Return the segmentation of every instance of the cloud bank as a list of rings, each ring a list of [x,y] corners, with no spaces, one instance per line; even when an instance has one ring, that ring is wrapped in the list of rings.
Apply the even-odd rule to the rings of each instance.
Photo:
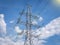
[[[44,27],[37,30],[35,34],[40,36],[38,37],[41,39],[46,39],[54,35],[60,35],[60,17],[57,18],[53,20]]]
[[[4,18],[4,14],[0,14],[0,34],[6,34],[6,24]]]
[[[37,38],[34,37],[32,38],[34,45],[44,45],[47,41],[44,40],[52,36],[56,35],[60,35],[60,17],[59,17],[53,20],[44,27],[38,29],[32,32],[34,33],[31,33],[35,36],[37,36]],[[6,36],[5,38],[0,37],[0,45],[24,45],[24,41],[21,37],[20,39],[16,40],[16,37],[20,38],[19,37],[19,35],[18,35],[14,37],[11,37],[15,40],[17,41],[14,41],[9,37]],[[2,32],[6,33],[6,25],[5,21],[1,18],[2,20],[1,22],[0,20],[1,28],[2,26],[1,30],[2,28]],[[20,27],[15,27],[17,33],[21,32],[19,28]],[[2,17],[4,16],[0,16],[1,17]],[[4,22],[3,24],[1,23]]]

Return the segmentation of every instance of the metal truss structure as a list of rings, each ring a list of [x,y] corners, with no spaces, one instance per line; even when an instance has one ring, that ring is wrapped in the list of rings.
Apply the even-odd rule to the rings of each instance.
[[[37,36],[39,35],[35,36],[31,34],[32,32],[32,27],[38,28],[41,27],[37,25],[33,25],[32,22],[33,19],[38,19],[39,17],[35,15],[32,15],[31,8],[31,6],[29,4],[27,7],[26,13],[24,9],[21,11],[23,12],[21,12],[16,24],[20,24],[25,26],[26,27],[25,31],[26,30],[25,34],[25,38],[24,45],[33,45],[32,37],[34,36],[35,37],[39,37]],[[26,18],[24,19],[26,19],[25,23],[24,20],[21,19],[22,16],[25,16]],[[23,33],[25,33],[23,32],[21,33],[19,34],[21,35]],[[24,17],[23,17],[23,18],[24,18]]]

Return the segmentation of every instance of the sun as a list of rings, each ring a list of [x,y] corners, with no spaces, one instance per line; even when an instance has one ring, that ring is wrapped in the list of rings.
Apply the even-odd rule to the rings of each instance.
[[[54,1],[56,5],[60,5],[60,0],[54,0]]]
[[[60,0],[56,0],[56,3],[60,5]]]

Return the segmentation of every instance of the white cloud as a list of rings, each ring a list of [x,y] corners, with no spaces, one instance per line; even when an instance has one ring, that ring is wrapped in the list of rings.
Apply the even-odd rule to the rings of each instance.
[[[33,20],[32,23],[33,25],[37,25],[38,23],[38,21],[37,20]],[[38,17],[40,18],[38,19],[40,22],[44,20],[43,19],[42,17]]]
[[[8,37],[4,37],[6,38],[0,38],[0,45],[23,45],[23,41],[21,40],[19,40],[15,42]]]
[[[39,19],[40,22],[44,20],[43,19],[41,16]]]
[[[11,40],[11,38],[7,37],[3,38],[0,38],[0,45],[24,45],[24,41],[20,39],[16,41]],[[34,45],[43,45],[43,43],[47,42],[43,40],[38,41],[37,39],[34,39],[33,42]]]
[[[43,45],[47,42],[44,40],[40,40],[37,38],[33,38],[32,42],[33,40],[33,43],[31,44],[36,45]]]
[[[21,38],[25,35],[23,35],[25,31],[20,29],[19,26],[15,26],[15,30],[17,34],[15,37],[17,36],[17,38]]]
[[[44,27],[37,30],[35,34],[40,36],[38,37],[41,39],[46,39],[56,34],[59,34],[60,36],[60,17],[58,18],[57,18],[53,20]]]
[[[10,23],[14,23],[14,20],[11,20]]]
[[[5,33],[6,35],[6,24],[4,18],[4,14],[0,14],[0,33]]]
[[[39,35],[38,38],[32,37],[32,40],[33,40],[34,45],[44,45],[46,43],[45,39],[49,38],[49,37],[54,36],[55,34],[60,35],[60,17],[57,18],[53,20],[44,27],[38,29],[33,31],[33,33],[31,33],[36,36],[36,35]],[[5,37],[5,38],[0,38],[0,45],[24,45],[24,40],[22,40],[23,38],[20,36],[19,35],[16,35],[15,37],[13,37],[14,40],[16,40],[16,36],[18,37],[18,40],[14,42],[13,40],[10,38],[9,37]],[[15,27],[15,30],[17,33],[21,33],[22,31],[18,26]],[[25,31],[25,30],[24,30]],[[20,37],[21,37],[21,38]],[[40,39],[40,40],[39,40]]]
[[[16,25],[15,30],[17,33],[21,33],[23,31],[17,26]]]
[[[39,23],[37,21],[33,20],[32,23],[33,25],[37,25]]]

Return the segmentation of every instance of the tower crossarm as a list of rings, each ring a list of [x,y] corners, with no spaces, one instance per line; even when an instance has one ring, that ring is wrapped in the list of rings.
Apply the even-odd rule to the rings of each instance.
[[[30,24],[31,26],[36,28],[40,28],[40,26],[36,24],[35,25],[31,23],[32,24],[21,21],[17,24],[26,25],[26,24],[29,25]]]

